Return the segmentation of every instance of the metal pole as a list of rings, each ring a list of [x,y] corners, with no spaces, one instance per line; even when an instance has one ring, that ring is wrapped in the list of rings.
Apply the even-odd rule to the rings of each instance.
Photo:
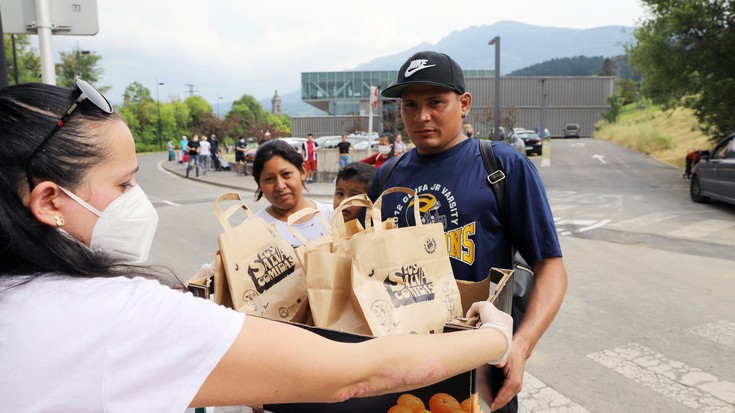
[[[161,117],[160,104],[158,86],[164,84],[158,82],[157,77],[156,80],[156,90],[157,112],[157,118],[158,134],[159,146],[161,151],[163,150],[162,139]]]
[[[495,45],[495,64],[494,75],[495,79],[494,94],[494,112],[493,116],[494,120],[494,136],[497,140],[500,135],[500,37],[496,35],[489,43],[489,45]]]
[[[13,51],[14,74],[14,78],[16,86],[19,82],[19,71],[17,61],[17,53],[15,39],[15,34],[12,34],[11,36]]]
[[[541,102],[540,125],[540,136],[542,139],[545,138],[546,120],[546,98],[547,96],[545,92],[545,79],[541,79],[541,83],[542,89],[541,94]]]
[[[2,35],[3,39],[2,45],[0,45],[0,88],[4,88],[4,87],[8,86],[7,61],[6,63],[5,53],[4,32],[2,26],[2,18],[0,14],[0,35]]]
[[[39,44],[41,64],[41,68],[42,82],[47,84],[56,85],[56,78],[54,62],[54,57],[52,39],[52,28],[50,11],[49,0],[36,0],[37,31],[39,38]]]

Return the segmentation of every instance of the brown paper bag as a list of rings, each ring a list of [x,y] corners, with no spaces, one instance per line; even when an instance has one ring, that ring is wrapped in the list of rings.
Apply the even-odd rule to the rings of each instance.
[[[422,224],[416,202],[414,212],[416,226],[385,230],[384,225],[374,225],[372,231],[366,231],[354,236],[350,244],[353,252],[352,267],[352,282],[354,295],[368,322],[372,335],[379,336],[408,333],[440,333],[447,321],[460,316],[462,307],[459,291],[452,271],[442,224]],[[415,197],[413,189],[396,187],[386,190],[376,202],[370,214],[373,222],[381,222],[381,211],[382,196],[394,192],[405,192]]]
[[[317,247],[307,247],[305,254],[305,268],[310,310],[315,326],[353,333],[369,335],[370,330],[364,317],[359,309],[355,307],[352,299],[351,272],[351,264],[352,258],[349,245],[349,240],[354,234],[364,230],[356,221],[350,221],[351,225],[345,225],[342,213],[343,209],[356,205],[371,207],[373,203],[364,195],[359,195],[344,200],[334,212],[331,227],[331,235],[332,241],[329,248]]]
[[[215,201],[214,213],[225,231],[218,238],[223,267],[233,307],[238,311],[278,320],[299,321],[305,317],[308,306],[304,272],[291,245],[280,237],[274,229],[251,212],[238,193],[225,193]],[[237,210],[242,210],[249,219],[233,227],[228,220]],[[223,212],[220,204],[229,200],[238,202]]]
[[[308,216],[316,216],[321,222],[325,229],[330,229],[330,224],[323,215],[323,214],[314,208],[308,207],[297,211],[288,217],[287,222],[287,228],[302,245],[298,247],[294,248],[297,258],[305,270],[305,253],[314,249],[324,249],[329,250],[332,243],[332,234],[326,234],[315,240],[309,240],[305,238],[298,229],[293,226],[296,222]]]

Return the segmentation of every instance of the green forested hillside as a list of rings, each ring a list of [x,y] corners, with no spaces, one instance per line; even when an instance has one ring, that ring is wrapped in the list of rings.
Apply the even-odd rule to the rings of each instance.
[[[508,76],[583,76],[606,75],[617,75],[622,78],[627,79],[638,80],[636,75],[632,69],[627,65],[627,55],[619,55],[614,57],[592,56],[594,57],[583,56],[579,56],[568,58],[556,58],[532,65],[522,69],[509,73]]]

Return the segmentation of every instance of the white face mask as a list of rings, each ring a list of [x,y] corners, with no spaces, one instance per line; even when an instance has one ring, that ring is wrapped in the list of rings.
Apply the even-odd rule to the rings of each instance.
[[[379,145],[378,148],[378,152],[383,155],[387,155],[389,154],[391,150],[391,146],[389,145]]]
[[[136,185],[113,201],[101,212],[65,188],[59,187],[62,191],[88,210],[100,217],[94,227],[89,247],[96,252],[100,252],[112,258],[118,263],[140,263],[147,260],[158,222],[157,212],[141,188]]]
[[[240,139],[239,141],[242,143],[246,142],[245,141],[245,139]]]

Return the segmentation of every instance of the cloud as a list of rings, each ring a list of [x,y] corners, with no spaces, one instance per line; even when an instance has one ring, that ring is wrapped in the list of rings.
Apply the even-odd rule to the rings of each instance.
[[[291,1],[287,0],[251,1],[223,0],[107,0],[98,2],[100,33],[92,37],[54,36],[55,52],[70,50],[78,45],[82,50],[92,50],[101,55],[105,74],[102,84],[111,86],[110,99],[120,102],[125,88],[136,80],[153,90],[156,79],[166,84],[159,89],[162,99],[174,96],[186,98],[189,83],[207,100],[215,103],[220,95],[227,102],[249,93],[259,99],[272,95],[276,88],[283,94],[300,88],[300,72],[345,70],[378,57],[394,54],[424,42],[434,44],[452,32],[474,26],[488,25],[501,20],[513,20],[535,25],[577,28],[585,28],[616,24],[633,25],[643,12],[637,0],[623,0],[607,4],[578,0],[500,2],[484,0],[419,0],[358,2],[346,0]]]

